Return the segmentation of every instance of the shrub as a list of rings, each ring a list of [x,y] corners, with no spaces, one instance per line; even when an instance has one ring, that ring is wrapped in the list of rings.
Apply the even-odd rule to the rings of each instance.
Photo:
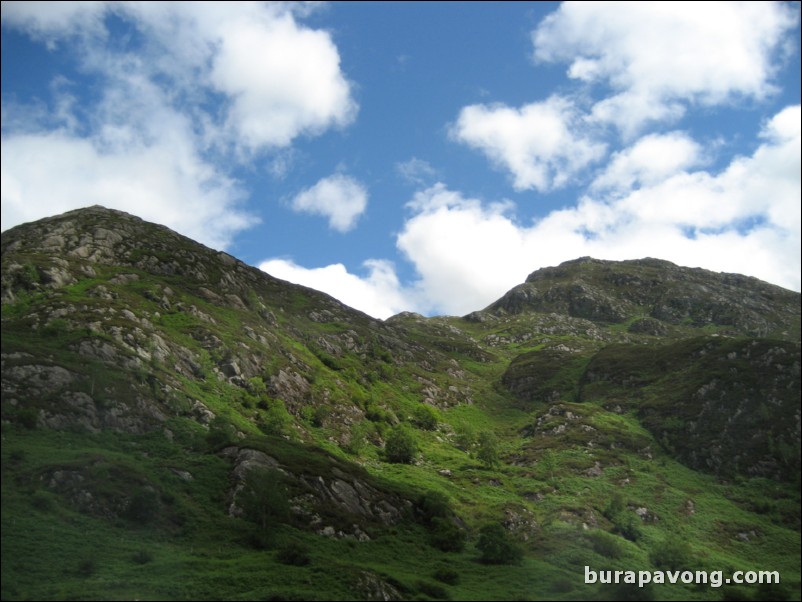
[[[502,525],[495,523],[487,525],[480,530],[480,534],[477,546],[481,554],[480,561],[486,564],[517,564],[522,560],[523,553],[519,546],[512,541]]]
[[[400,463],[407,464],[412,463],[417,452],[417,445],[413,435],[406,427],[400,426],[391,430],[386,440],[385,447],[385,456],[387,460],[392,463]]]
[[[429,533],[429,540],[431,545],[445,552],[461,552],[464,548],[466,537],[464,530],[457,525],[452,518],[445,518],[437,517],[432,520]]]
[[[431,491],[421,495],[418,501],[418,509],[420,513],[422,521],[426,524],[431,524],[434,518],[448,518],[452,513],[449,505],[449,501],[446,495],[437,491]]]
[[[621,557],[623,553],[619,540],[614,536],[602,531],[596,531],[590,534],[590,538],[593,549],[596,553],[611,559],[617,559]]]
[[[157,516],[159,509],[159,497],[156,491],[152,487],[146,486],[140,488],[131,498],[125,513],[126,518],[134,522],[141,524],[146,524],[150,522]]]
[[[650,562],[656,567],[671,570],[682,570],[691,568],[694,561],[691,549],[687,542],[681,539],[677,536],[669,536],[667,540],[661,545],[652,550],[649,556]]]
[[[770,601],[779,602],[793,599],[791,592],[787,586],[776,583],[764,583],[758,585],[754,599],[757,601]]]
[[[38,410],[33,407],[28,406],[19,409],[17,413],[17,418],[24,428],[31,430],[36,428],[38,420]]]
[[[248,472],[246,479],[246,487],[238,497],[238,501],[242,507],[246,518],[257,524],[264,532],[271,524],[285,522],[289,516],[289,506],[288,495],[282,479],[282,474],[275,470],[259,469],[253,469]]]
[[[635,516],[634,513],[624,511],[613,518],[612,521],[614,524],[614,533],[619,534],[628,540],[633,542],[637,541],[641,538],[640,519]]]
[[[446,567],[441,567],[436,570],[433,575],[433,578],[440,582],[445,583],[449,585],[457,585],[460,580],[459,572],[454,569]]]
[[[420,404],[415,409],[413,413],[413,423],[421,429],[430,431],[437,429],[438,418],[438,414],[431,406],[424,404]]]
[[[305,566],[311,563],[308,546],[295,542],[291,542],[278,550],[276,557],[277,560],[283,564],[294,566]]]
[[[626,510],[626,505],[623,497],[620,493],[616,492],[610,500],[607,506],[602,513],[605,517],[612,521],[620,514]]]
[[[53,499],[46,491],[38,490],[31,496],[31,505],[38,510],[43,512],[47,512],[53,509]]]
[[[478,443],[479,447],[477,457],[487,468],[492,468],[498,465],[500,461],[498,453],[498,440],[494,434],[490,432],[482,432],[479,434]]]
[[[292,417],[286,409],[283,402],[279,400],[271,399],[267,403],[268,407],[265,413],[261,418],[260,428],[265,434],[278,436],[286,434],[293,421]]]
[[[215,450],[225,447],[232,444],[236,441],[236,430],[231,423],[222,417],[218,416],[212,420],[209,426],[209,430],[206,436],[206,442],[210,449]]]
[[[463,451],[468,452],[474,444],[476,440],[476,434],[473,428],[468,424],[462,424],[455,427],[455,435],[454,440],[455,446]]]

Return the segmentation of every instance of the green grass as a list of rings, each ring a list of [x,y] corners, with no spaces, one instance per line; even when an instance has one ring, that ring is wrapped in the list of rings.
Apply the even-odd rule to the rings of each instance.
[[[63,411],[63,389],[38,399],[22,389],[3,399],[2,492],[2,599],[356,599],[381,596],[376,586],[405,599],[531,600],[609,599],[611,590],[583,583],[583,567],[646,570],[667,559],[659,551],[667,547],[692,568],[711,570],[779,570],[792,598],[800,596],[798,480],[751,477],[740,467],[730,472],[694,471],[694,454],[714,446],[720,432],[736,428],[741,449],[764,448],[792,469],[795,448],[782,436],[795,414],[779,418],[775,407],[798,409],[798,389],[772,385],[793,373],[799,347],[786,342],[708,336],[731,330],[720,325],[673,324],[666,339],[628,332],[638,314],[611,326],[546,314],[505,315],[482,324],[451,318],[399,317],[389,330],[305,290],[249,276],[236,285],[218,284],[227,271],[214,260],[202,275],[157,274],[132,266],[94,266],[95,275],[58,290],[42,290],[36,277],[46,260],[30,255],[16,303],[3,305],[3,353],[29,353],[42,365],[63,367],[77,376],[65,389],[91,395],[100,414],[150,401],[168,417],[146,423],[145,433],[51,431],[37,427],[38,411]],[[278,461],[289,502],[315,511],[282,519],[265,529],[229,514],[236,479],[223,448],[231,446],[261,451]],[[347,510],[312,489],[316,480],[358,482],[401,511],[401,520],[392,526]],[[420,499],[439,493],[468,542],[462,552],[444,552],[432,546]],[[526,553],[520,565],[481,565],[476,544],[481,527],[502,522]],[[419,450],[412,464],[388,464],[381,446],[397,422],[412,430]],[[129,261],[196,261],[204,254],[180,241],[174,247],[132,252]],[[148,348],[152,333],[171,344],[167,359],[140,360],[136,370],[122,366],[136,357],[117,338]],[[281,370],[302,376],[310,388],[296,398],[276,399],[270,382]],[[721,591],[680,586],[655,587],[657,599],[721,599]],[[86,358],[76,350],[85,341],[112,344],[122,363]],[[479,434],[492,433],[498,441],[499,466],[487,467],[478,458]],[[209,302],[199,287],[235,293],[249,306]],[[219,369],[232,360],[248,366],[242,380],[217,377]],[[308,566],[281,563],[281,550],[308,549]],[[317,535],[324,525],[350,534],[356,525],[370,541]],[[191,414],[196,399],[218,416],[209,429]],[[721,413],[699,420],[699,407],[720,402]],[[20,356],[4,358],[4,371],[31,363]],[[116,275],[136,273],[140,279],[123,285],[109,282]],[[604,279],[592,264],[580,266],[596,285]],[[436,389],[431,416],[422,416],[422,402]],[[729,398],[746,400],[740,413],[725,404]],[[718,397],[697,395],[714,380]],[[161,302],[165,285],[174,290],[167,305]],[[75,311],[45,319],[62,306]],[[358,445],[348,445],[354,432],[364,437]],[[116,297],[99,298],[100,285]],[[768,357],[759,371],[751,361]],[[86,327],[100,321],[100,332]]]

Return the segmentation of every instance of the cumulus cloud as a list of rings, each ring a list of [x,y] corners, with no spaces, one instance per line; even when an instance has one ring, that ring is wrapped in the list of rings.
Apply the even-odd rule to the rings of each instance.
[[[234,127],[243,142],[253,149],[263,146],[286,146],[301,133],[318,133],[332,126],[344,126],[352,121],[356,112],[356,104],[351,97],[349,84],[341,73],[339,54],[328,33],[299,26],[290,12],[277,15],[265,15],[259,21],[252,21],[250,15],[225,20],[215,33],[220,42],[219,50],[214,56],[210,76],[213,86],[230,98],[228,123]]]
[[[288,259],[269,259],[260,264],[259,268],[275,277],[326,292],[346,304],[379,319],[385,319],[402,311],[415,308],[410,293],[402,287],[392,264],[385,260],[372,259],[364,262],[363,266],[367,271],[367,275],[361,276],[349,272],[344,265],[338,263],[318,268],[307,268],[300,266]]]
[[[454,139],[482,152],[499,168],[509,171],[513,177],[513,187],[518,190],[533,189],[546,191],[563,186],[581,169],[602,157],[605,151],[605,145],[581,133],[581,121],[572,102],[564,98],[554,96],[545,101],[528,104],[518,109],[502,105],[471,105],[462,109],[451,131]]]
[[[569,63],[568,76],[584,82],[606,84],[615,94],[596,104],[592,112],[597,120],[615,124],[629,136],[647,122],[675,119],[683,114],[688,104],[713,105],[743,98],[761,99],[773,92],[774,61],[787,35],[797,25],[797,11],[785,2],[697,2],[692,10],[677,2],[582,2],[561,4],[559,9],[544,19],[532,34],[535,58],[539,61]]]
[[[2,18],[4,22],[27,31],[38,39],[44,39],[52,47],[58,37],[68,34],[89,33],[102,36],[105,32],[103,21],[105,12],[111,3],[102,1],[66,2],[55,1],[25,2],[3,2],[2,7]]]
[[[702,169],[705,151],[682,131],[644,137],[615,155],[589,192],[573,207],[553,211],[541,219],[525,224],[516,219],[512,202],[490,203],[468,197],[439,183],[416,193],[407,205],[410,214],[396,240],[397,247],[413,265],[418,277],[409,285],[402,285],[391,263],[378,260],[366,262],[367,275],[350,274],[340,263],[310,270],[283,259],[268,260],[259,267],[275,276],[325,291],[346,303],[381,319],[403,310],[461,315],[487,306],[537,269],[585,255],[614,260],[659,257],[679,264],[726,272],[745,273],[798,291],[800,287],[800,163],[802,107],[795,105],[784,109],[765,123],[760,134],[762,143],[751,156],[737,157],[716,174]],[[650,162],[655,153],[663,159]]]
[[[397,246],[415,266],[419,279],[416,285],[422,297],[430,301],[433,310],[454,314],[463,314],[483,307],[492,301],[498,290],[502,292],[523,281],[532,266],[521,255],[526,229],[521,229],[508,214],[509,204],[483,205],[479,200],[466,198],[440,183],[416,194],[409,206],[415,213],[407,222],[397,238]]]
[[[214,246],[226,246],[236,232],[256,221],[236,207],[242,192],[227,174],[238,163],[251,160],[254,154],[266,150],[275,156],[291,157],[291,145],[298,136],[318,134],[328,128],[345,126],[353,120],[358,108],[351,94],[351,86],[340,69],[339,53],[329,33],[307,27],[298,20],[306,5],[253,2],[230,3],[35,2],[3,4],[3,25],[16,28],[51,47],[62,46],[79,58],[81,72],[97,80],[96,95],[74,101],[67,85],[53,86],[53,101],[35,114],[25,114],[4,106],[3,155],[3,227],[93,203],[117,207],[165,224]],[[112,16],[135,28],[138,34],[123,44],[111,40],[106,21]],[[343,226],[343,212],[330,215],[336,228]],[[17,159],[16,151],[22,152],[32,165]],[[289,162],[276,166],[282,176]],[[51,186],[39,180],[46,172]],[[64,182],[53,179],[57,172]]]
[[[327,217],[331,228],[343,233],[352,229],[356,224],[357,219],[366,210],[368,198],[367,189],[355,179],[341,174],[335,174],[319,181],[313,186],[302,191],[292,199],[291,206],[295,211],[320,215]]]
[[[612,186],[581,199],[577,206],[555,211],[529,225],[516,222],[507,204],[493,205],[470,199],[439,184],[417,194],[409,205],[413,213],[396,239],[399,248],[415,266],[419,276],[416,288],[434,311],[460,314],[486,306],[536,269],[584,255],[619,260],[651,256],[718,271],[746,273],[799,291],[800,285],[800,146],[800,105],[788,107],[769,120],[762,132],[763,143],[751,156],[735,158],[721,173],[690,170],[700,156],[698,147],[681,134],[644,138],[614,158],[602,182]],[[640,162],[655,148],[674,149],[664,164],[651,171]]]
[[[654,134],[643,137],[632,146],[614,154],[605,169],[594,181],[592,185],[593,189],[629,189],[635,186],[652,185],[693,166],[704,160],[703,151],[695,141],[683,132],[672,132],[665,134]]]
[[[214,248],[226,248],[235,233],[254,223],[255,218],[237,207],[241,194],[235,183],[190,151],[165,142],[149,145],[110,150],[98,146],[97,141],[76,137],[64,132],[57,131],[46,133],[13,135],[3,139],[3,152],[0,158],[2,223],[4,228],[84,206],[98,204],[134,213],[144,219],[161,223]]]

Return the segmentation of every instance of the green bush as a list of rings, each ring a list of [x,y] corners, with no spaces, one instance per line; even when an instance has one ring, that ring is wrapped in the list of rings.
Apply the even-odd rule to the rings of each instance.
[[[479,449],[478,447],[477,458],[488,468],[495,468],[500,462],[498,451],[498,440],[492,432],[481,432],[479,435],[478,441]]]
[[[54,506],[52,496],[46,492],[41,490],[36,490],[31,497],[31,505],[38,510],[45,512],[52,510]]]
[[[495,523],[487,525],[481,529],[477,547],[481,553],[480,558],[481,562],[487,564],[518,564],[523,557],[523,553],[520,547],[514,542],[510,538],[507,532],[502,525]]]
[[[33,407],[27,406],[19,409],[17,412],[16,418],[25,429],[32,430],[36,428],[38,420],[38,410]]]
[[[468,424],[460,424],[455,427],[454,445],[459,449],[468,453],[476,441],[476,434],[474,429]]]
[[[292,542],[277,550],[276,559],[283,564],[294,566],[307,566],[311,561],[309,554],[309,548],[302,544],[296,542]]]
[[[413,435],[406,427],[400,426],[392,429],[387,437],[385,445],[385,456],[387,460],[392,463],[400,463],[407,464],[412,463],[417,452],[417,444]]]
[[[452,518],[446,518],[436,517],[431,521],[431,525],[429,529],[429,540],[431,545],[444,552],[461,552],[464,548],[466,537],[465,531],[457,525]]]
[[[769,601],[780,602],[793,599],[791,592],[787,586],[776,583],[764,583],[758,585],[755,595],[754,600],[759,601]]]
[[[669,536],[665,542],[652,550],[649,556],[650,562],[656,567],[669,570],[681,570],[690,569],[694,563],[693,555],[689,544],[684,540],[676,536]]]
[[[619,541],[615,536],[602,531],[594,531],[589,536],[594,551],[599,554],[607,558],[614,559],[620,558],[623,554],[623,550]]]
[[[290,510],[287,491],[283,481],[283,476],[277,470],[259,469],[253,469],[248,472],[246,479],[246,486],[239,496],[237,500],[243,509],[246,518],[257,524],[263,531],[276,524],[288,521]]]
[[[158,514],[160,505],[158,493],[152,487],[144,486],[139,489],[131,498],[125,513],[125,517],[132,521],[142,525],[150,523]]]
[[[436,570],[432,576],[436,580],[449,585],[457,585],[460,580],[459,572],[454,569],[446,567],[441,567]]]
[[[446,518],[451,517],[452,513],[447,496],[439,491],[429,491],[420,496],[417,506],[422,522],[428,525],[436,518]]]
[[[260,429],[266,434],[280,436],[287,433],[293,422],[293,418],[286,409],[283,402],[279,400],[270,399],[267,404],[267,410],[261,418]]]
[[[344,446],[345,450],[354,455],[359,455],[364,451],[368,444],[368,438],[375,430],[374,424],[369,421],[362,421],[356,425],[351,429],[349,441]]]
[[[232,444],[236,441],[236,429],[229,421],[222,417],[218,416],[212,420],[209,426],[209,430],[206,436],[206,441],[209,448],[214,451]]]
[[[420,404],[415,409],[413,413],[413,423],[419,428],[429,431],[437,429],[438,419],[438,414],[431,406],[424,404]]]

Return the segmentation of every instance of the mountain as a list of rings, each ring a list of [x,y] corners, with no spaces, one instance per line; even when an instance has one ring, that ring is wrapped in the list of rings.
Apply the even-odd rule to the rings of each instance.
[[[466,316],[428,318],[407,312],[381,322],[314,290],[281,281],[220,252],[122,212],[93,206],[11,229],[2,234],[2,595],[4,599],[452,599],[798,599],[800,591],[800,295],[748,277],[686,268],[655,259],[615,262],[584,258],[537,271],[493,304]],[[783,577],[780,585],[708,587],[657,585],[645,588],[584,583],[584,566],[599,569],[777,570]]]

